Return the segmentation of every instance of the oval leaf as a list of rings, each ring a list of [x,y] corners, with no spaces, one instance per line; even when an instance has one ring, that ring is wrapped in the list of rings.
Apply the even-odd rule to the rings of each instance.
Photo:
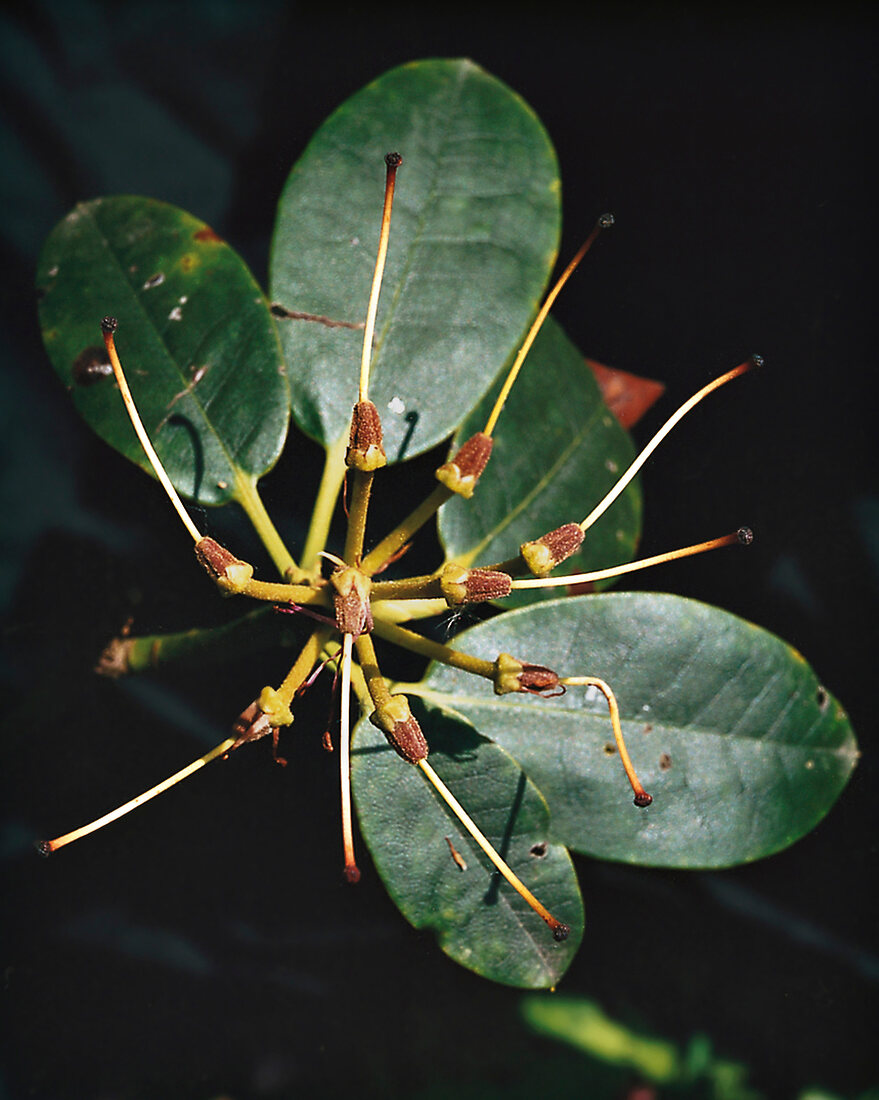
[[[99,326],[103,315],[118,317],[117,347],[141,418],[177,490],[204,505],[224,504],[235,495],[238,479],[253,481],[272,467],[282,449],[289,420],[289,395],[277,333],[264,296],[242,259],[204,223],[176,207],[150,199],[122,195],[80,204],[51,232],[39,262],[40,318],[44,341],[57,373],[70,390],[78,411],[98,434],[129,459],[152,472],[128,419],[108,366]]]
[[[554,838],[577,850],[605,858],[649,865],[685,867],[720,867],[758,859],[788,846],[821,821],[843,788],[858,758],[853,731],[839,703],[826,692],[800,654],[774,635],[714,607],[665,594],[627,593],[558,600],[507,614],[460,634],[455,647],[491,659],[502,651],[553,668],[560,676],[595,675],[609,682],[619,701],[624,735],[637,772],[655,801],[647,809],[636,809],[615,749],[606,703],[596,689],[570,688],[564,697],[546,700],[521,695],[494,697],[490,687],[447,667],[432,666],[424,686],[428,696],[465,715],[481,733],[507,749],[539,786],[551,808]]]
[[[328,447],[347,433],[358,384],[362,332],[352,326],[365,320],[380,227],[386,153],[393,150],[402,155],[375,339],[370,394],[383,416],[386,448],[390,461],[419,452],[447,437],[481,396],[516,345],[535,308],[556,255],[560,221],[558,165],[549,138],[531,109],[507,87],[469,61],[423,61],[392,70],[349,99],[321,127],[292,171],[282,195],[273,242],[270,284],[280,328],[291,377],[294,415],[301,428]]]
[[[496,871],[418,768],[405,764],[367,719],[357,725],[352,756],[352,781],[361,829],[375,864],[393,900],[414,927],[434,929],[443,951],[462,965],[494,981],[530,988],[553,987],[573,958],[583,934],[582,901],[570,857],[562,845],[549,843],[549,815],[544,799],[515,762],[501,749],[477,735],[469,724],[435,706],[428,707],[413,698],[413,709],[430,741],[430,763],[513,870],[555,917],[572,928],[567,941],[556,943],[548,927]]]
[[[516,555],[522,542],[537,538],[563,524],[581,521],[616,481],[635,457],[631,440],[607,408],[590,368],[559,326],[549,319],[539,334],[498,421],[492,455],[472,499],[453,498],[440,510],[439,531],[449,557],[464,565],[499,563]],[[641,494],[633,483],[587,533],[582,549],[556,572],[568,574],[610,567],[630,560],[640,535]],[[460,442],[484,427],[500,385],[496,385],[457,433]],[[559,595],[559,589],[521,591],[504,604],[527,603]]]

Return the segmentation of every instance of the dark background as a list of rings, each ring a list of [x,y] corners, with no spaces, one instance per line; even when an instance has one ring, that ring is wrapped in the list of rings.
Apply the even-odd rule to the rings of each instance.
[[[395,912],[370,866],[356,890],[339,882],[335,766],[312,737],[287,736],[285,771],[257,746],[45,863],[29,843],[80,824],[178,768],[216,742],[255,689],[284,673],[286,656],[114,685],[88,673],[103,642],[133,613],[140,632],[218,621],[224,612],[192,567],[175,519],[151,481],[104,448],[77,420],[41,349],[31,283],[41,240],[77,200],[118,192],[146,193],[191,209],[240,250],[263,281],[275,202],[287,172],[315,128],[341,100],[396,63],[427,56],[470,56],[521,93],[542,118],[558,149],[564,187],[564,258],[605,209],[617,218],[555,311],[587,355],[667,382],[668,398],[636,431],[642,441],[695,387],[757,350],[768,367],[710,400],[661,450],[646,473],[645,554],[751,523],[759,537],[752,550],[667,567],[642,584],[715,602],[782,635],[801,649],[851,714],[865,756],[828,820],[794,848],[760,864],[714,875],[645,871],[578,860],[587,911],[587,937],[562,991],[593,998],[623,1024],[684,1044],[700,1031],[768,1097],[789,1097],[813,1083],[850,1097],[876,1082],[876,836],[870,796],[876,781],[873,627],[879,562],[879,504],[874,483],[871,411],[876,33],[866,7],[713,8],[552,5],[429,9],[260,3],[5,3],[0,14],[2,299],[0,597],[7,615],[2,686],[5,795],[4,1088],[11,1098],[370,1096],[624,1096],[637,1081],[528,1033],[517,1012],[522,995],[461,971]],[[317,449],[299,441],[267,481],[266,498],[293,539],[316,477]],[[322,728],[327,700],[297,718],[296,731]]]

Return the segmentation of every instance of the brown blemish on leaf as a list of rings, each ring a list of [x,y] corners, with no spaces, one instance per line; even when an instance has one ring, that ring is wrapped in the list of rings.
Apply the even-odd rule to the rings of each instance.
[[[616,751],[615,745],[611,742],[606,742],[603,747],[603,751],[606,756],[611,756],[615,755]]]
[[[546,842],[537,842],[530,849],[530,854],[536,858],[545,858],[547,851],[547,846]]]
[[[670,755],[666,752],[661,752],[659,759],[659,769],[664,772],[669,770],[672,765],[672,760]]]
[[[445,839],[449,848],[451,856],[459,870],[463,872],[467,870],[467,863],[455,847],[450,837],[446,836]]]
[[[193,234],[194,239],[201,242],[217,242],[222,243],[222,238],[210,227],[206,225],[202,228]]]

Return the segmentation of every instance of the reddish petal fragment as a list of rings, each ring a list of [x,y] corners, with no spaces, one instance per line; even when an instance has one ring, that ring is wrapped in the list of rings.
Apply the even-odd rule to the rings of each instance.
[[[606,403],[623,428],[629,429],[648,411],[664,392],[665,388],[663,383],[641,377],[626,371],[608,367],[594,360],[586,358],[586,362],[593,373]]]

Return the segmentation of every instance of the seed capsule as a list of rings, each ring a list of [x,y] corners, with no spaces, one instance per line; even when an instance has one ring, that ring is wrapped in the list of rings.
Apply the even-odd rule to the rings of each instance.
[[[463,444],[455,456],[436,470],[435,476],[447,489],[467,499],[472,497],[476,484],[488,461],[494,443],[491,437],[481,432],[474,435]]]
[[[584,540],[584,533],[577,523],[569,523],[547,533],[536,540],[524,543],[520,547],[520,553],[528,568],[535,577],[545,577],[558,565],[578,551]]]
[[[418,722],[411,713],[407,697],[401,694],[390,696],[387,701],[380,704],[370,717],[370,721],[383,732],[391,747],[405,760],[413,765],[426,758],[429,752],[427,742]]]
[[[242,593],[253,576],[253,567],[237,558],[213,539],[205,535],[194,546],[197,559],[221,589],[230,594]]]
[[[373,471],[386,465],[387,460],[383,445],[383,431],[380,416],[376,407],[371,401],[365,400],[357,403],[353,410],[349,443],[346,455],[347,465],[365,472]]]

